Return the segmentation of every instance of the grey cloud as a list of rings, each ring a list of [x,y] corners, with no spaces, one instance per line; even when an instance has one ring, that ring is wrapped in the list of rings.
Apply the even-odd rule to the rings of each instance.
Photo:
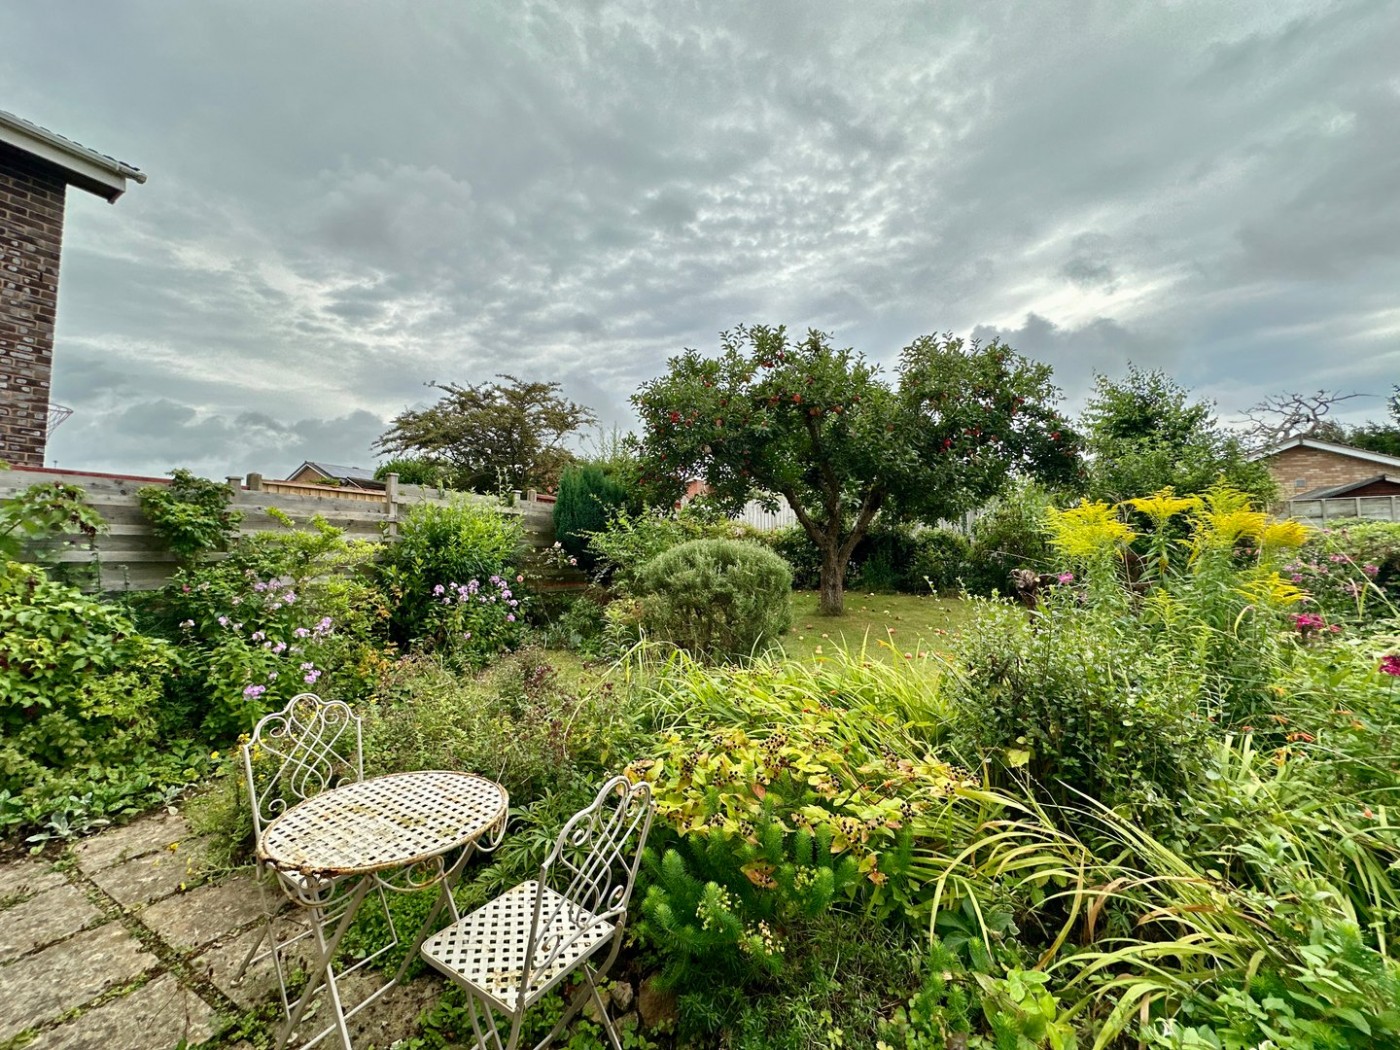
[[[714,348],[718,331],[748,320],[819,326],[886,363],[912,336],[931,331],[995,334],[1052,365],[1071,400],[1083,398],[1094,371],[1118,372],[1129,357],[1242,407],[1262,388],[1314,388],[1323,363],[1356,384],[1383,387],[1396,372],[1400,257],[1398,11],[1364,2],[1138,5],[939,6],[916,2],[723,4],[697,9],[642,0],[563,5],[421,3],[402,10],[322,1],[212,0],[194,6],[138,0],[71,11],[31,4],[8,15],[9,55],[0,84],[13,109],[147,168],[152,178],[110,209],[76,193],[69,204],[54,395],[78,411],[55,439],[55,455],[97,467],[154,467],[179,442],[214,467],[294,449],[354,462],[371,424],[425,399],[424,381],[481,381],[503,368],[557,380],[609,422],[630,422],[626,396],[683,346]],[[123,409],[135,402],[170,442],[147,442]],[[61,40],[66,76],[51,76]]]

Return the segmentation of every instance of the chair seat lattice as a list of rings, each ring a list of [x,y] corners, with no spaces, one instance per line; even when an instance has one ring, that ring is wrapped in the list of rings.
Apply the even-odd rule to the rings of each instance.
[[[520,1003],[522,974],[525,969],[527,945],[539,895],[543,892],[542,913],[554,919],[538,931],[537,958],[560,943],[565,945],[547,969],[531,970],[529,988],[522,991],[528,1008],[582,960],[610,939],[616,929],[613,923],[596,919],[590,912],[568,904],[561,895],[533,880],[518,885],[424,942],[421,953],[438,969],[476,990],[481,996],[495,1003],[504,1012],[512,1014]]]

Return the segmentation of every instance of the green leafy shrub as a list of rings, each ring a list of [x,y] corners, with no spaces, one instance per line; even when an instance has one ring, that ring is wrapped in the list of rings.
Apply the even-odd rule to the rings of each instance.
[[[139,634],[130,620],[116,608],[50,579],[41,568],[8,561],[0,563],[0,789],[18,793],[43,783],[51,774],[93,763],[109,763],[131,755],[152,740],[156,726],[155,712],[161,693],[162,678],[172,669],[172,652],[163,644]]]
[[[310,690],[351,700],[364,695],[383,661],[384,633],[389,611],[382,596],[365,576],[378,550],[373,543],[344,540],[343,531],[315,518],[306,529],[297,529],[286,519],[287,531],[259,533],[236,542],[227,559],[178,572],[161,592],[136,603],[148,626],[180,645],[179,671],[168,680],[162,722],[173,731],[199,729],[217,740],[248,730],[263,713],[281,706],[296,693]]]
[[[1362,622],[1395,613],[1400,604],[1400,523],[1359,521],[1331,522],[1310,533],[1308,542],[1281,569],[1293,582],[1307,591],[1317,610],[1329,620]]]
[[[1038,573],[1051,571],[1055,561],[1045,530],[1045,510],[1051,503],[1048,493],[1032,484],[1011,490],[990,505],[974,522],[964,582],[969,593],[987,595],[1011,593],[1010,575],[1016,569],[1030,569]]]
[[[172,481],[165,485],[144,487],[137,492],[143,513],[151,523],[154,535],[184,563],[192,563],[208,553],[226,551],[233,540],[242,517],[241,513],[229,508],[234,492],[225,484],[197,477],[184,468],[171,471]]]
[[[390,473],[398,474],[400,484],[444,488],[452,476],[453,468],[448,462],[428,457],[403,457],[392,459],[380,465],[374,472],[374,477],[378,480],[385,480]]]
[[[411,656],[394,665],[385,675],[368,714],[365,735],[367,772],[383,773],[425,768],[466,769],[483,773],[502,783],[519,804],[537,799],[578,777],[596,778],[619,764],[633,729],[632,721],[610,682],[599,682],[579,671],[576,660],[527,648],[501,659],[478,677],[465,678],[431,656]]]
[[[1111,805],[1132,799],[1173,798],[1190,784],[1200,767],[1208,724],[1200,706],[1200,682],[1194,667],[1180,664],[1171,650],[1155,652],[1144,644],[1141,632],[1108,614],[1094,615],[1074,607],[1048,609],[1032,624],[1021,609],[984,601],[958,642],[947,688],[959,714],[959,749],[963,754],[987,756],[1001,783],[1013,783],[1018,770],[1026,772],[1046,799],[1071,803],[1082,793]]]
[[[628,593],[633,589],[642,566],[661,553],[687,542],[700,539],[753,539],[753,530],[716,512],[697,499],[673,511],[656,508],[635,512],[625,508],[613,515],[605,530],[589,534],[589,546],[596,558],[595,576],[621,592]]]
[[[78,534],[91,539],[106,528],[103,518],[85,503],[85,491],[74,484],[44,483],[30,486],[22,491],[0,500],[0,559],[18,559],[27,552],[42,561],[50,553],[45,543],[63,535]]]
[[[664,552],[641,566],[635,587],[642,600],[642,624],[655,637],[697,654],[718,658],[741,658],[750,656],[778,640],[791,624],[791,574],[784,560],[758,544],[726,540],[694,540]]]
[[[911,592],[918,593],[927,588],[941,594],[957,590],[968,572],[971,547],[968,537],[958,530],[947,528],[934,528],[921,531],[917,537],[908,587]]]
[[[379,572],[380,583],[391,603],[390,631],[392,639],[405,649],[440,636],[444,628],[443,598],[448,588],[469,587],[475,582],[473,597],[496,596],[497,603],[520,599],[511,586],[512,597],[502,598],[493,578],[514,581],[518,574],[514,568],[521,554],[522,536],[519,518],[464,500],[445,505],[425,504],[414,507],[400,524],[398,541],[386,545]]]
[[[547,644],[563,648],[572,649],[589,656],[598,656],[603,651],[606,622],[605,608],[598,600],[586,594],[573,598],[561,614],[551,622],[546,632]]]
[[[793,587],[810,591],[818,588],[820,583],[821,553],[802,528],[796,525],[783,528],[764,534],[763,541],[788,563],[792,571]],[[848,563],[847,577],[853,579],[857,566],[854,562]]]
[[[614,514],[627,506],[630,496],[628,488],[596,464],[582,463],[565,469],[560,478],[553,510],[553,521],[557,540],[568,553],[576,558],[583,569],[592,570],[596,560],[589,546],[589,534],[604,531]]]

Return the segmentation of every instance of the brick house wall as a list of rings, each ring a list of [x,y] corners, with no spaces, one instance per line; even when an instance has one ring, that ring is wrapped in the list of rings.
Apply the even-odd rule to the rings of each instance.
[[[0,146],[0,458],[17,467],[42,467],[44,458],[66,188],[66,181],[59,169],[21,152]]]
[[[1280,486],[1281,499],[1288,500],[1315,489],[1339,486],[1347,483],[1363,481],[1388,472],[1386,467],[1378,463],[1331,451],[1301,446],[1293,446],[1267,457],[1265,461]]]

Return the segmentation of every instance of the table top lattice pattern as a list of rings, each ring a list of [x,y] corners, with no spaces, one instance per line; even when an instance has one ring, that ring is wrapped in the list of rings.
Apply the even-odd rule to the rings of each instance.
[[[264,832],[258,851],[260,858],[281,870],[325,877],[367,874],[426,861],[476,840],[507,817],[507,793],[495,782],[474,774],[446,771],[424,771],[388,775],[353,783],[308,798],[277,818]]]
[[[560,894],[532,880],[515,887],[423,942],[422,954],[440,970],[471,986],[507,1013],[515,1012],[522,992],[529,1006],[587,955],[613,935],[616,926],[582,909],[569,906]],[[537,958],[546,957],[556,947],[561,948],[545,969],[531,969],[528,989],[522,989],[528,939],[535,914],[537,894],[543,893],[542,914],[548,921],[538,933]]]

